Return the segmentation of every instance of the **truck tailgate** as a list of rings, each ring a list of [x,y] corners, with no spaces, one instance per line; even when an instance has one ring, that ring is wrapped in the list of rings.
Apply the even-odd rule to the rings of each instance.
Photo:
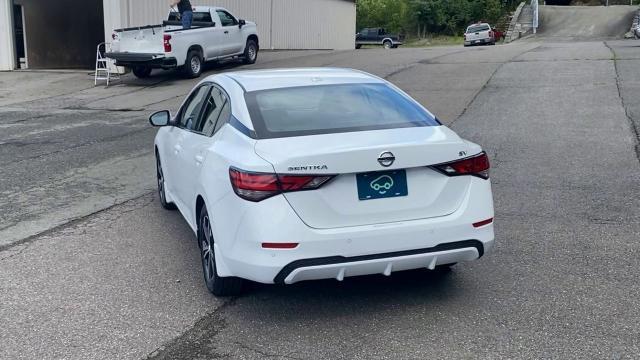
[[[155,54],[164,53],[163,34],[163,27],[159,25],[134,28],[115,30],[116,37],[112,45],[113,52],[128,53],[134,53]]]

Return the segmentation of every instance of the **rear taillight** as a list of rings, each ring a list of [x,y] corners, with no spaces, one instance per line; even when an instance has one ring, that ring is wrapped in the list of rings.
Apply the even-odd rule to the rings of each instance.
[[[164,51],[168,53],[172,52],[172,46],[170,42],[170,41],[172,38],[172,36],[165,33],[163,37]]]
[[[114,32],[113,34],[112,32],[112,40],[116,40],[118,39],[118,35]]]
[[[490,165],[488,157],[485,152],[483,152],[475,156],[452,162],[431,166],[433,168],[446,175],[451,176],[455,176],[470,175],[479,177],[485,179],[489,179],[489,173]]]
[[[231,168],[229,172],[231,183],[235,193],[240,197],[248,201],[258,202],[282,193],[318,189],[329,181],[335,177],[332,175],[280,175],[269,173],[253,173]]]

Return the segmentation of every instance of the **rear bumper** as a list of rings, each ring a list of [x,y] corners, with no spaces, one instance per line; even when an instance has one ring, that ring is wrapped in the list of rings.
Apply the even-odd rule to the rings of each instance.
[[[106,53],[105,56],[115,60],[117,66],[133,67],[136,66],[145,66],[153,68],[161,68],[165,69],[174,68],[177,66],[177,60],[173,57],[166,57],[165,54],[149,53],[124,53],[114,52],[112,53]]]
[[[435,269],[436,266],[477,259],[483,255],[485,247],[482,242],[474,240],[440,244],[431,248],[402,251],[398,252],[350,257],[344,257],[340,256],[321,258],[298,260],[287,265],[274,278],[274,283],[289,284],[301,281],[334,278],[340,281],[347,276],[355,276],[371,274],[382,274],[389,276],[393,272],[421,268]]]
[[[324,229],[311,228],[301,221],[284,196],[277,196],[245,207],[245,202],[232,193],[235,202],[223,201],[208,206],[217,217],[213,217],[214,238],[218,239],[216,243],[216,259],[220,276],[234,276],[263,283],[293,283],[304,280],[336,278],[372,274],[386,274],[396,271],[421,268],[428,268],[443,264],[473,260],[490,252],[494,242],[494,227],[492,223],[476,228],[472,224],[494,217],[493,204],[490,181],[475,178],[460,208],[450,215],[433,218],[369,225]],[[265,249],[260,245],[266,242],[299,243],[295,249]],[[225,214],[236,214],[232,218]],[[238,222],[232,225],[236,218]]]
[[[474,40],[464,41],[464,45],[467,46],[481,44],[486,44],[495,42],[495,39],[490,38],[486,38],[484,39],[478,39]]]

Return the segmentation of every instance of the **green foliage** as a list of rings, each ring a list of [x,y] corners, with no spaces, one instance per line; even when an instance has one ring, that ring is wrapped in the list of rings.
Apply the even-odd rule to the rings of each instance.
[[[425,33],[436,34],[460,35],[469,24],[479,21],[484,21],[495,24],[505,12],[514,8],[519,3],[513,0],[357,0],[357,29],[368,27],[383,27],[393,32],[397,32],[419,37],[424,37]]]

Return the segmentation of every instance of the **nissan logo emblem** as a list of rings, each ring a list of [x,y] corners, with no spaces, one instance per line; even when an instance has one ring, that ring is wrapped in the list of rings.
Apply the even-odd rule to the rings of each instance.
[[[380,154],[379,158],[378,156],[378,161],[383,167],[387,167],[391,166],[394,162],[395,161],[395,157],[393,153],[387,151]]]

